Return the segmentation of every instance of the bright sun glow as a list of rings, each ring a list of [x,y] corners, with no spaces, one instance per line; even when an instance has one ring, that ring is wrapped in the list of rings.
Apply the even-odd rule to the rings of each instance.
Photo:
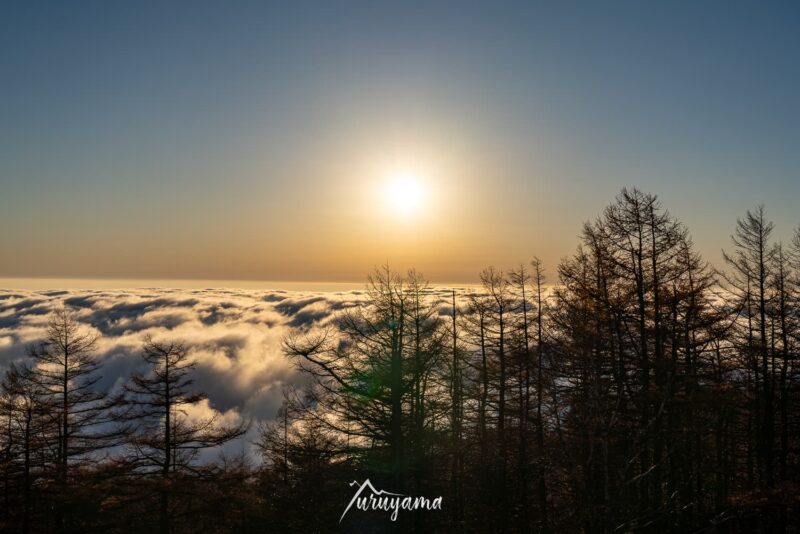
[[[387,190],[388,200],[391,206],[397,211],[404,214],[409,214],[415,212],[421,207],[423,200],[423,189],[421,183],[420,177],[413,173],[407,172],[393,174],[390,178]]]

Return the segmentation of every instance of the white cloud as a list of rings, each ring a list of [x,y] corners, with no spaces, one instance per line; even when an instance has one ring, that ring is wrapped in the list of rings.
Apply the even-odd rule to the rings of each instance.
[[[197,290],[141,289],[134,290],[97,291],[83,290],[44,292],[0,290],[0,370],[11,362],[26,360],[26,346],[41,340],[45,334],[50,312],[65,305],[71,306],[86,329],[98,335],[97,356],[103,361],[101,387],[111,389],[119,387],[133,371],[142,368],[140,354],[144,338],[180,340],[186,344],[196,365],[194,373],[195,387],[209,396],[202,409],[219,412],[226,420],[233,417],[256,421],[272,419],[280,405],[283,386],[301,383],[303,378],[281,352],[281,341],[291,327],[313,328],[331,320],[335,311],[361,299],[360,295],[347,293],[275,292],[248,290]]]
[[[45,333],[50,312],[65,305],[72,307],[86,329],[98,335],[97,356],[103,363],[103,377],[98,386],[110,390],[117,388],[136,370],[142,370],[141,348],[145,337],[184,341],[196,365],[193,376],[196,389],[208,395],[207,408],[229,417],[239,417],[255,423],[272,419],[280,406],[284,387],[301,384],[305,379],[282,353],[281,344],[283,338],[292,328],[313,329],[328,325],[342,309],[363,303],[366,296],[363,291],[337,292],[313,292],[213,289],[148,289],[125,290],[13,291],[0,290],[0,370],[11,362],[26,360],[26,346],[42,339]],[[441,301],[444,311],[449,312],[449,291],[433,292]]]

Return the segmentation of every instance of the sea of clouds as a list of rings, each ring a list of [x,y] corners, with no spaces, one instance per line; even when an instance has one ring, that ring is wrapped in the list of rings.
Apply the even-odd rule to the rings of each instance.
[[[149,335],[155,340],[179,340],[185,344],[196,364],[193,374],[195,390],[205,392],[209,398],[193,408],[194,415],[205,416],[217,412],[223,421],[250,421],[254,430],[259,422],[273,420],[281,404],[285,387],[301,385],[304,378],[282,351],[282,340],[293,329],[311,330],[327,327],[335,318],[336,314],[351,306],[364,305],[365,292],[360,290],[328,292],[234,289],[181,289],[144,288],[125,290],[0,290],[0,373],[11,363],[27,361],[26,347],[43,340],[51,312],[65,306],[71,308],[86,331],[98,336],[96,356],[102,364],[102,378],[97,386],[109,391],[117,389],[134,371],[144,371],[141,354],[144,338]],[[449,289],[431,292],[441,302],[441,315],[452,313],[446,299]],[[255,437],[252,429],[241,450]]]

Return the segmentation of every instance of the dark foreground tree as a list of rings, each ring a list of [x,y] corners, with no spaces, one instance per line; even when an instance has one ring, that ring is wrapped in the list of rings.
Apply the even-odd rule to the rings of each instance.
[[[173,494],[185,494],[185,488],[173,487],[181,482],[182,474],[195,472],[198,468],[198,458],[202,450],[219,446],[244,434],[246,427],[245,423],[223,424],[217,415],[194,417],[186,409],[208,398],[205,394],[191,391],[193,380],[189,375],[194,366],[185,345],[174,341],[157,342],[148,337],[144,345],[142,356],[149,369],[146,374],[138,373],[134,374],[127,385],[124,403],[127,408],[126,418],[136,424],[128,441],[133,451],[132,460],[138,473],[156,477],[159,497],[159,530],[165,534],[172,531],[172,519],[177,513],[173,505]]]
[[[37,503],[33,499],[43,499],[41,493],[36,493],[34,487],[41,476],[47,460],[47,438],[49,434],[49,424],[52,420],[50,407],[44,400],[31,369],[25,366],[21,367],[11,364],[0,384],[0,413],[4,417],[3,432],[2,463],[3,487],[2,524],[10,529],[17,529],[24,533],[30,532]]]
[[[83,494],[80,490],[86,485],[85,470],[96,462],[98,453],[120,444],[124,433],[113,410],[118,401],[96,387],[101,378],[100,369],[101,364],[94,354],[97,337],[80,324],[73,312],[67,309],[56,311],[48,324],[45,341],[29,347],[28,354],[34,363],[30,378],[35,384],[37,400],[49,407],[49,423],[45,438],[52,449],[52,463],[48,462],[47,476],[52,480],[53,518],[56,529],[75,529],[86,519],[75,511]]]
[[[448,347],[453,347],[453,333],[437,313],[437,300],[420,275],[413,271],[403,278],[386,268],[375,271],[369,278],[365,302],[341,312],[333,328],[322,331],[302,332],[285,340],[285,351],[314,380],[307,394],[319,424],[339,435],[348,445],[348,455],[362,470],[400,492],[409,490],[422,493],[437,480],[437,469],[453,464],[456,457],[448,452],[453,445],[453,413],[461,413],[453,408],[452,372],[458,372],[458,362],[446,357]],[[449,460],[437,466],[433,460],[441,454],[446,454]],[[419,528],[423,519],[419,515],[414,518]]]

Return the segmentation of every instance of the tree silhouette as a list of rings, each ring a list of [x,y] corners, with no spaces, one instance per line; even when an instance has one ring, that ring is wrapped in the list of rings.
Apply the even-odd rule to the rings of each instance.
[[[244,422],[237,424],[222,424],[217,413],[204,417],[191,417],[186,408],[195,405],[208,398],[204,393],[190,391],[193,381],[189,375],[194,366],[187,349],[182,343],[174,341],[156,341],[148,337],[143,345],[142,358],[149,368],[146,374],[139,373],[133,374],[125,389],[126,418],[136,424],[128,442],[133,449],[136,469],[146,474],[156,474],[160,477],[159,526],[161,532],[168,533],[171,529],[171,500],[173,492],[172,486],[176,477],[195,468],[199,451],[221,445],[242,435],[246,429]]]
[[[55,511],[55,522],[58,528],[71,528],[71,521],[80,519],[70,514],[69,503],[71,488],[79,482],[71,478],[73,473],[93,464],[95,453],[119,444],[125,431],[116,425],[118,421],[113,410],[119,401],[95,387],[100,379],[100,362],[94,355],[97,337],[85,331],[73,313],[66,308],[56,311],[48,324],[45,341],[28,348],[28,355],[35,362],[30,376],[36,385],[36,393],[41,402],[49,405],[51,423],[48,435],[54,447],[54,475],[57,489]]]

